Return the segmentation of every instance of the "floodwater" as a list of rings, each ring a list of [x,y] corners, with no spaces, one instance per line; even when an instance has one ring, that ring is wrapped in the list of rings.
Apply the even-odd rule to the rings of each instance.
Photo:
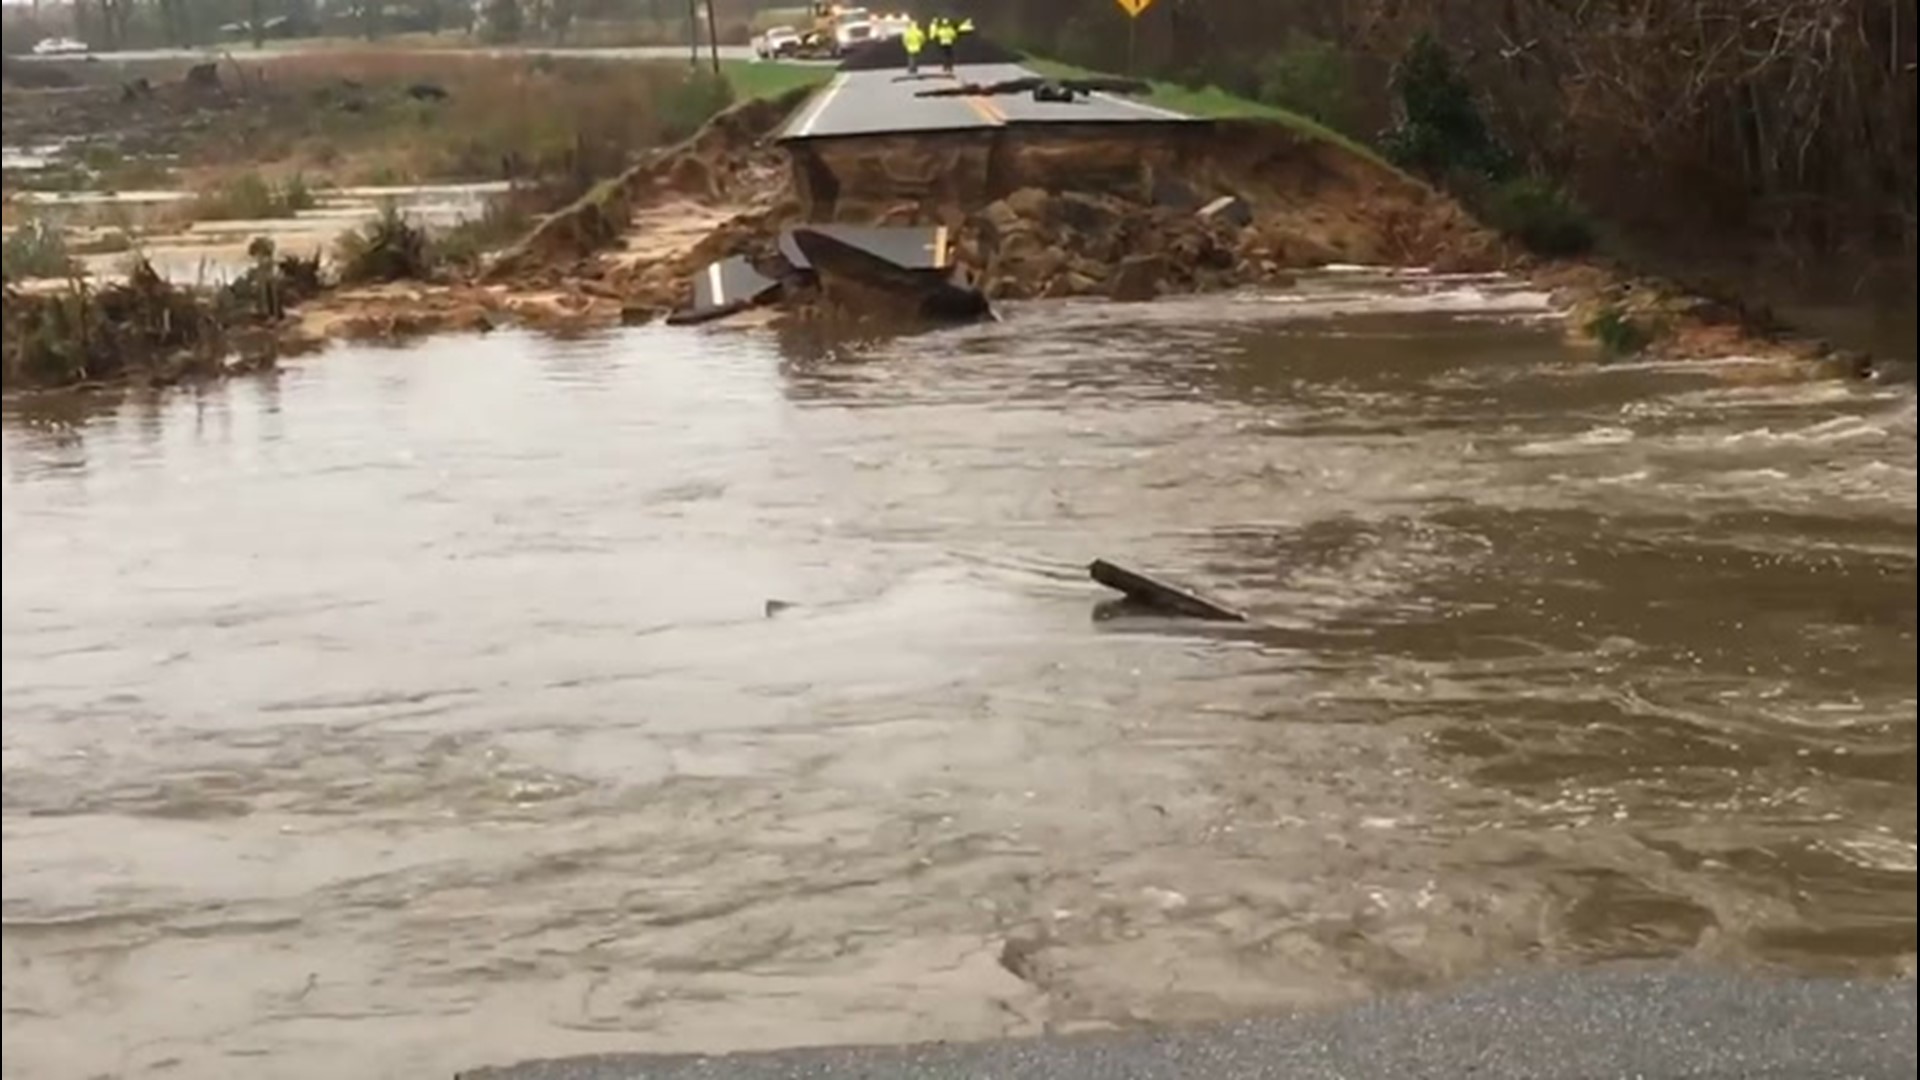
[[[1810,971],[1911,972],[1915,945],[1915,414],[1912,388],[1794,381],[1759,363],[1597,366],[1536,317],[1544,301],[1486,280],[1340,274],[1279,297],[1016,307],[1004,323],[845,349],[743,328],[637,329],[568,342],[505,334],[317,356],[273,377],[154,396],[10,403],[4,428],[4,1036],[6,1077],[412,1077],[554,1053],[992,1037],[1281,1009],[1522,967],[1653,957]],[[1180,576],[1253,612],[1251,627],[1106,617],[1082,567],[1097,556]]]
[[[169,190],[142,192],[27,192],[20,201],[34,217],[60,226],[81,243],[131,231],[139,238],[139,256],[168,280],[192,284],[230,280],[244,273],[254,262],[248,250],[257,237],[271,239],[279,253],[306,256],[329,253],[344,234],[367,226],[390,210],[425,228],[444,229],[484,215],[490,204],[511,190],[506,181],[317,189],[315,206],[283,218],[206,220],[180,224],[180,214],[193,197],[189,192]],[[85,256],[83,262],[88,272],[103,279],[121,276],[129,256],[126,250]]]

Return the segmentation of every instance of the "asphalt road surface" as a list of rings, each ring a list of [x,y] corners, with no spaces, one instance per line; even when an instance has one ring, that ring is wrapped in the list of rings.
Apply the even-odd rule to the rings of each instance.
[[[1915,984],[1911,981],[1778,981],[1667,970],[1555,973],[1475,986],[1444,994],[1381,999],[1352,1009],[1173,1032],[1136,1032],[972,1044],[810,1049],[710,1057],[605,1056],[547,1061],[465,1073],[461,1080],[740,1080],[890,1078],[901,1080],[1257,1080],[1387,1080],[1433,1078],[1490,1080],[1904,1080],[1916,1074]]]
[[[917,76],[909,76],[902,68],[841,72],[802,107],[780,132],[779,139],[802,139],[860,135],[986,129],[1024,123],[1107,123],[1184,121],[1183,115],[1120,96],[1097,94],[1068,103],[1034,101],[1029,94],[927,98],[915,96],[918,91],[953,86],[956,81],[983,85],[1034,76],[1032,71],[1013,64],[960,65],[951,76],[934,67],[923,67]]]

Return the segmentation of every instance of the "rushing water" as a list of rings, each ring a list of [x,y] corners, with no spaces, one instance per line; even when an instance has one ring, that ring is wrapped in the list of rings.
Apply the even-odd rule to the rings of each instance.
[[[1915,937],[1915,433],[1912,389],[1787,380],[1767,365],[1597,366],[1498,282],[1344,275],[1284,297],[1022,307],[1005,323],[837,351],[751,329],[638,329],[567,343],[500,333],[392,351],[340,350],[263,380],[94,404],[15,402],[4,426],[4,1034],[7,1077],[424,1076],[546,1053],[996,1036],[1287,1007],[1520,966],[1659,956],[1818,970],[1911,971]],[[1097,555],[1187,577],[1258,615],[1251,628],[1094,617],[1102,597],[1081,569]]]

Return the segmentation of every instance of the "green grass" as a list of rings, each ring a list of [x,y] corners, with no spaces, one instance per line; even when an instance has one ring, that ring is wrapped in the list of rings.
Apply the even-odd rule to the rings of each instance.
[[[1155,106],[1203,119],[1261,119],[1279,123],[1307,136],[1331,142],[1390,169],[1394,168],[1375,151],[1324,125],[1292,111],[1235,95],[1214,86],[1195,88],[1158,80],[1148,80],[1151,92],[1136,99]],[[1056,78],[1077,78],[1112,75],[1053,60],[1029,56],[1024,65],[1043,75]]]
[[[835,73],[833,66],[769,62],[743,61],[722,61],[722,73],[732,87],[736,100],[743,100],[776,97],[798,87],[824,85]]]

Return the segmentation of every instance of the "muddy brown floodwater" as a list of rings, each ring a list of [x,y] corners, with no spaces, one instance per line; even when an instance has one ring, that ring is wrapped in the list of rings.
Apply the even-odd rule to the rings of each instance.
[[[569,343],[504,333],[387,351],[336,350],[267,379],[92,405],[13,402],[4,425],[4,1026],[7,1077],[411,1077],[553,1053],[986,1037],[1270,1010],[1521,967],[1661,956],[1817,971],[1911,971],[1915,944],[1915,410],[1911,388],[1785,381],[1757,364],[1598,367],[1501,281],[1350,274],[1284,296],[1014,307],[1007,322],[837,353],[758,329],[635,329]],[[1099,555],[1182,575],[1252,611],[1254,627],[1101,619],[1082,565]]]

